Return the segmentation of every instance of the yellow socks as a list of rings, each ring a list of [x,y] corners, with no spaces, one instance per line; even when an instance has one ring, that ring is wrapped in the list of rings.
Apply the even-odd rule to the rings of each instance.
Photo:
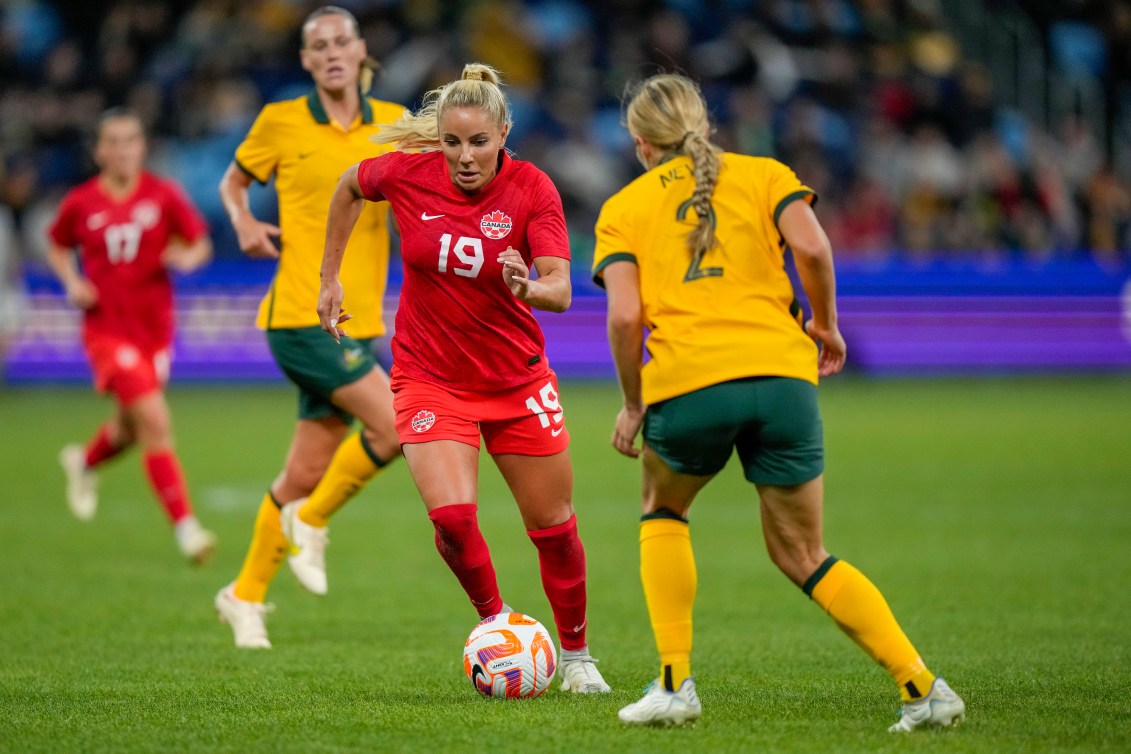
[[[692,613],[697,584],[697,574],[687,521],[666,510],[662,510],[643,519],[640,527],[641,577],[650,618],[661,660],[660,679],[667,690],[674,691],[690,674],[690,656],[692,645]]]
[[[238,599],[254,602],[263,602],[270,583],[273,579],[279,568],[286,551],[286,541],[280,525],[280,508],[269,491],[261,503],[256,520],[252,541],[250,545],[242,568],[235,582],[234,593]]]
[[[934,677],[927,669],[920,656],[899,625],[882,594],[861,572],[849,564],[830,556],[806,582],[802,589],[831,616],[840,628],[870,656],[885,668],[899,686],[902,700],[909,701],[929,693]]]
[[[324,475],[306,502],[300,508],[297,515],[303,522],[319,528],[327,526],[329,518],[350,499],[374,476],[384,467],[385,463],[376,457],[364,441],[360,431],[346,438],[337,449]]]

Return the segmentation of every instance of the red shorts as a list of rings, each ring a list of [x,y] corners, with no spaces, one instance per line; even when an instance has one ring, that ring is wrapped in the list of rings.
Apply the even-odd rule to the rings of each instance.
[[[559,402],[557,378],[552,369],[535,381],[499,392],[488,393],[454,390],[406,377],[394,366],[391,375],[398,438],[403,445],[441,440],[454,440],[479,448],[481,433],[488,453],[547,456],[566,450],[569,444],[569,434],[565,426],[564,412]]]
[[[168,379],[170,362],[168,349],[152,351],[141,347],[127,340],[113,336],[99,335],[87,339],[84,344],[93,371],[95,388],[101,393],[112,392],[121,406],[128,406],[143,396],[163,388]]]

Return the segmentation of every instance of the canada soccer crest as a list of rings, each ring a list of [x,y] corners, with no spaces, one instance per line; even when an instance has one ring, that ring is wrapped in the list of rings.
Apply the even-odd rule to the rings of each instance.
[[[500,210],[496,210],[482,216],[480,225],[482,233],[488,238],[494,240],[500,239],[508,235],[512,228],[512,218]]]
[[[161,214],[160,207],[154,202],[148,200],[144,200],[137,203],[132,210],[131,217],[132,221],[136,223],[146,230],[151,229],[157,224],[160,219]]]
[[[419,410],[413,417],[411,421],[412,429],[417,432],[424,432],[428,430],[434,425],[436,417],[433,412],[426,410]]]

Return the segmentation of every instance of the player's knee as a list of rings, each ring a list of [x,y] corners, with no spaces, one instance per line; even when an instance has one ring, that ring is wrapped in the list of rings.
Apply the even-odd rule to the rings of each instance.
[[[384,426],[373,428],[366,426],[363,430],[364,441],[369,451],[383,462],[387,463],[401,455],[401,446],[394,427],[391,421]]]

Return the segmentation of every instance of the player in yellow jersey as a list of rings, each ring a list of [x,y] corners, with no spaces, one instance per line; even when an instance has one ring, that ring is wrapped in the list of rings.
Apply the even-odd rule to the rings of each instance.
[[[249,551],[237,579],[219,592],[214,601],[221,618],[231,625],[237,647],[270,648],[264,621],[266,591],[289,547],[291,568],[304,586],[318,595],[327,592],[324,557],[328,517],[384,466],[400,454],[388,377],[373,359],[369,341],[385,332],[382,308],[389,257],[388,207],[386,203],[372,204],[363,213],[350,243],[359,250],[349,255],[340,276],[355,282],[351,285],[349,336],[338,343],[321,333],[316,309],[320,283],[319,275],[329,202],[341,173],[349,166],[388,149],[370,141],[381,123],[401,117],[405,108],[366,97],[375,64],[368,56],[355,17],[343,8],[326,6],[312,12],[303,23],[301,61],[316,85],[309,95],[263,108],[220,183],[220,193],[245,255],[279,260],[275,277],[259,309],[258,322],[281,369],[299,389],[298,420],[284,467],[261,502]],[[252,181],[265,182],[274,174],[282,228],[257,220],[249,210],[248,191]],[[348,434],[354,416],[365,426],[360,433]]]
[[[692,612],[697,583],[687,515],[695,495],[723,468],[734,448],[760,497],[764,539],[773,562],[894,678],[902,697],[901,717],[891,731],[908,731],[924,725],[950,726],[964,718],[965,705],[942,678],[933,676],[903,632],[880,592],[859,570],[829,554],[822,545],[823,439],[816,392],[817,378],[836,374],[843,366],[847,349],[837,323],[834,270],[829,242],[811,207],[816,197],[789,168],[773,160],[721,152],[711,141],[706,106],[695,83],[681,75],[659,74],[628,90],[625,121],[646,172],[606,202],[597,221],[594,275],[608,293],[608,333],[624,399],[611,442],[624,455],[643,458],[643,514],[640,529],[641,577],[661,663],[659,676],[641,699],[618,712],[625,724],[678,724],[697,720],[702,710],[691,674]],[[785,249],[790,248],[813,311],[805,322],[784,269]],[[643,330],[650,359],[642,365]],[[633,446],[643,428],[643,449]]]

